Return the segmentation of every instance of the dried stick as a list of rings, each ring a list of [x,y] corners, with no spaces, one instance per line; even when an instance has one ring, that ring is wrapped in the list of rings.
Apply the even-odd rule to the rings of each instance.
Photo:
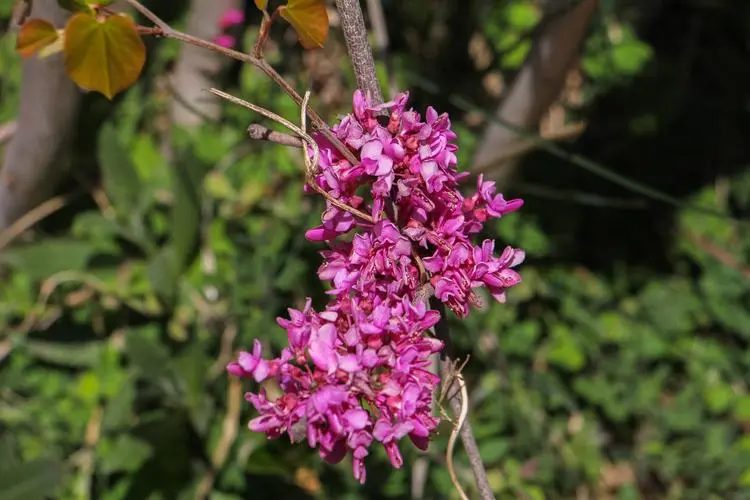
[[[252,139],[257,140],[263,140],[282,145],[299,148],[303,148],[303,141],[297,137],[281,132],[277,132],[259,124],[250,124],[247,129],[248,136]]]

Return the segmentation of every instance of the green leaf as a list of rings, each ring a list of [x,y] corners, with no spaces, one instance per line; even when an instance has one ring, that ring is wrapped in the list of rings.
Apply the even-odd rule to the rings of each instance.
[[[584,367],[586,359],[583,351],[577,341],[568,328],[562,325],[555,325],[553,328],[551,341],[548,354],[548,361],[551,363],[572,371],[577,371]]]
[[[88,262],[95,251],[89,242],[63,238],[50,238],[37,243],[5,249],[0,255],[0,263],[4,263],[18,271],[25,273],[29,279],[36,280],[43,279],[62,271],[79,271],[85,269]]]
[[[129,153],[119,139],[113,124],[108,123],[103,126],[99,135],[98,146],[98,158],[103,177],[103,182],[105,191],[112,201],[119,213],[131,215],[139,211],[140,204],[143,187],[137,172],[129,159]]]
[[[164,345],[159,342],[156,324],[151,326],[133,330],[127,333],[126,352],[131,362],[138,370],[142,378],[147,379],[157,379],[166,375],[169,371],[169,367],[170,355]]]
[[[493,438],[479,443],[480,454],[484,463],[487,464],[491,464],[496,462],[502,458],[507,453],[510,448],[510,444],[506,438]]]
[[[97,455],[102,473],[106,474],[110,474],[118,472],[132,472],[136,471],[152,456],[153,452],[152,448],[148,443],[129,435],[120,435],[114,441],[108,440],[104,440],[99,443],[97,447]]]
[[[639,72],[652,55],[652,50],[649,45],[634,38],[630,38],[613,47],[612,58],[617,71],[625,75],[633,75]]]
[[[181,273],[189,264],[196,251],[200,233],[202,183],[204,170],[200,162],[193,159],[183,158],[175,163],[174,190],[175,199],[171,215],[171,244],[176,273]]]
[[[737,398],[735,405],[733,409],[733,414],[736,419],[743,422],[750,422],[750,395],[744,395]]]
[[[63,476],[63,463],[53,459],[40,459],[33,461],[0,468],[0,497],[4,500],[43,500],[53,494],[60,484]]]
[[[37,340],[30,340],[25,343],[28,354],[33,357],[49,363],[74,367],[90,367],[96,365],[99,361],[106,346],[105,342],[99,341],[67,343]]]
[[[169,305],[174,303],[177,292],[177,287],[180,277],[172,246],[165,246],[161,250],[148,264],[147,275],[153,289],[162,301]]]
[[[540,16],[539,8],[535,5],[529,2],[530,3],[515,3],[508,5],[505,12],[506,18],[511,27],[518,30],[526,30],[532,28],[538,23]]]
[[[65,64],[67,75],[84,89],[98,91],[111,100],[115,95],[131,86],[138,78],[145,63],[146,53],[144,44],[131,17],[123,14],[117,14],[106,17],[96,16],[90,13],[81,12],[71,17],[66,25],[64,46]]]
[[[119,391],[111,399],[104,412],[104,416],[102,422],[102,428],[105,430],[114,430],[127,425],[133,417],[133,406],[136,396],[136,392],[133,379],[129,378],[122,383]]]

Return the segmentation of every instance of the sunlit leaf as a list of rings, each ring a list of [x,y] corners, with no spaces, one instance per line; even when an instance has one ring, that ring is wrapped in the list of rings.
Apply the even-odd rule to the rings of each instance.
[[[82,12],[73,16],[67,23],[64,48],[66,69],[69,76],[81,87],[99,92],[111,99],[118,93],[132,85],[137,79],[141,72],[145,62],[145,46],[137,31],[134,21],[126,15],[114,15],[103,19]]]
[[[55,54],[62,52],[64,49],[64,30],[58,30],[57,32],[58,36],[55,42],[44,47],[39,50],[38,57],[40,59],[44,59]]]
[[[265,10],[267,6],[267,0],[254,0],[255,2],[256,7],[260,10]]]
[[[329,22],[324,0],[289,0],[288,4],[279,8],[280,15],[290,23],[297,33],[300,41],[304,48],[309,49],[322,48],[327,38],[329,27]]]
[[[17,38],[16,49],[22,56],[27,57],[31,56],[42,49],[54,43],[58,40],[58,32],[54,25],[42,19],[31,19],[22,25]]]

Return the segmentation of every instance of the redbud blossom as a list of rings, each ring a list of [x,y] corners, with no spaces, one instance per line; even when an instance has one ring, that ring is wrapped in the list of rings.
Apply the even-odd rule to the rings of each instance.
[[[354,93],[353,111],[331,129],[361,162],[352,164],[320,134],[314,136],[320,151],[319,172],[313,180],[335,198],[370,215],[375,223],[360,219],[328,202],[319,226],[306,231],[308,240],[328,242],[317,276],[330,284],[330,301],[320,313],[313,310],[309,298],[303,310],[289,309],[289,319],[279,318],[278,324],[287,331],[288,345],[277,359],[264,360],[257,340],[251,353],[244,352],[226,368],[231,375],[262,381],[274,377],[284,395],[272,401],[263,390],[245,395],[260,415],[249,422],[250,429],[276,439],[286,433],[293,443],[304,438],[328,462],[335,463],[352,453],[354,477],[364,484],[366,476],[364,461],[373,442],[380,442],[396,469],[404,463],[397,443],[407,435],[418,448],[425,450],[439,421],[432,413],[433,399],[440,378],[430,371],[430,357],[444,346],[428,332],[440,320],[439,312],[428,309],[422,290],[427,286],[434,287],[434,296],[463,318],[479,300],[475,290],[485,287],[496,300],[504,302],[506,290],[520,282],[520,275],[513,269],[524,260],[524,251],[505,246],[499,256],[494,253],[495,242],[489,239],[476,246],[471,237],[480,231],[486,221],[519,210],[522,200],[506,200],[496,190],[494,182],[478,179],[476,194],[466,198],[457,187],[466,174],[458,174],[455,139],[448,116],[428,107],[424,121],[416,111],[406,109],[407,93],[400,94],[393,102],[371,107],[360,90]],[[420,256],[423,273],[415,256]]]

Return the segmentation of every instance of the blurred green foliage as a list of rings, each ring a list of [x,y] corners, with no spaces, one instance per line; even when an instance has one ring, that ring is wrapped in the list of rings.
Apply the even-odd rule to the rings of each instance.
[[[46,498],[111,500],[192,498],[209,480],[211,500],[251,498],[409,498],[410,465],[425,457],[404,445],[406,468],[392,471],[380,449],[369,460],[367,486],[357,486],[346,463],[330,468],[304,447],[269,441],[245,429],[252,412],[223,372],[234,350],[258,338],[274,350],[286,342],[275,318],[312,296],[319,305],[325,296],[315,274],[321,248],[304,240],[303,231],[318,222],[321,201],[303,194],[299,151],[245,140],[245,126],[256,119],[243,109],[227,106],[221,123],[206,123],[199,131],[172,130],[168,161],[153,119],[165,106],[147,78],[101,114],[105,122],[88,133],[90,162],[101,177],[103,195],[75,201],[68,211],[43,225],[39,238],[1,251],[0,261],[0,499]],[[544,230],[542,215],[522,211],[486,229],[487,236],[527,249],[523,284],[509,294],[509,304],[492,306],[452,325],[458,349],[472,357],[465,371],[471,390],[471,417],[493,488],[500,499],[593,498],[750,499],[750,289],[747,276],[750,235],[746,226],[689,211],[677,213],[667,272],[618,261],[605,271],[566,258],[563,246]],[[652,57],[652,48],[624,25],[615,39],[601,27],[590,36],[582,65],[594,89],[628,84]],[[499,2],[484,29],[506,68],[518,68],[529,47],[523,37],[539,19],[532,2]],[[750,213],[750,172],[734,175],[722,197],[713,185],[701,189],[688,200],[727,214]],[[297,107],[251,68],[241,68],[232,91],[296,121]],[[0,40],[0,119],[14,116],[20,68],[9,36]],[[443,463],[449,425],[445,424],[426,457],[430,462],[425,498],[457,498]],[[151,76],[161,73],[178,52],[173,44],[162,44],[152,57]],[[468,126],[457,122],[464,161],[477,140]],[[459,473],[467,485],[472,481],[464,455],[458,454]]]

